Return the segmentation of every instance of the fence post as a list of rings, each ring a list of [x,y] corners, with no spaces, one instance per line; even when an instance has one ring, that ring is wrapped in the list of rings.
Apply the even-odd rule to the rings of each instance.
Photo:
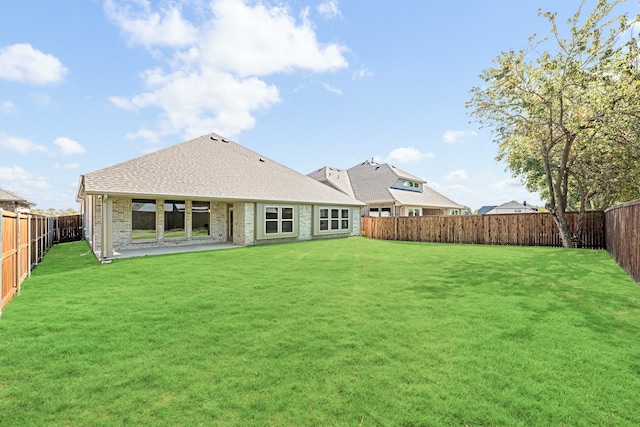
[[[17,212],[16,220],[17,222],[16,226],[17,228],[16,247],[17,251],[16,256],[16,263],[17,267],[16,269],[17,291],[17,295],[20,295],[21,285],[21,242],[21,213]]]
[[[0,208],[0,317],[2,314],[2,301],[4,300],[3,291],[4,286],[3,285],[3,269],[2,264],[3,266],[2,257],[3,252],[2,241],[2,236],[3,232],[2,228],[3,218],[3,210],[4,209]]]
[[[33,266],[32,261],[32,215],[28,213],[28,276],[30,277]]]

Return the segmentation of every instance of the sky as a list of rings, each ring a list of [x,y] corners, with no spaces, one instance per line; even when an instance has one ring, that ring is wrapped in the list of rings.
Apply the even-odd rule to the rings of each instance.
[[[577,12],[581,0],[485,0],[481,1],[381,0],[263,0],[0,0],[0,186],[37,204],[38,209],[80,209],[76,197],[80,176],[214,131],[305,175],[324,166],[346,169],[366,160],[388,163],[426,180],[428,185],[458,203],[474,210],[515,200],[543,206],[539,195],[530,192],[496,159],[497,145],[489,129],[479,128],[465,107],[472,88],[483,84],[479,76],[502,51],[525,49],[530,35],[549,35],[549,22],[538,15],[538,10],[557,12],[560,24]],[[628,1],[616,11],[633,15],[640,12],[639,1]],[[589,12],[596,0],[586,0],[585,11]]]

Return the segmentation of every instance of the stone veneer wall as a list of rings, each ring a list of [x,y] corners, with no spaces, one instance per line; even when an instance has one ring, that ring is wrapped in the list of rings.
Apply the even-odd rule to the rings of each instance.
[[[179,238],[165,239],[163,234],[164,226],[164,200],[156,199],[156,220],[157,240],[132,241],[131,237],[132,219],[132,198],[112,198],[112,224],[113,246],[114,250],[123,249],[144,248],[162,246],[174,246],[205,244],[226,242],[226,228],[227,222],[226,203],[216,202],[210,202],[210,237],[191,237],[191,220],[192,204],[190,200],[186,200],[186,238]],[[97,249],[99,249],[100,242],[99,235],[101,228],[101,200],[96,203],[96,211],[94,225],[96,231]]]
[[[186,220],[187,234],[186,238],[164,239],[163,233],[164,213],[164,200],[158,199],[156,205],[156,228],[158,232],[158,240],[136,241],[131,241],[132,207],[132,198],[111,198],[112,204],[112,224],[113,250],[175,245],[192,245],[214,243],[222,243],[227,241],[228,204],[223,202],[211,202],[210,237],[191,237],[191,201],[186,201]],[[344,234],[313,236],[313,205],[299,205],[299,232],[298,237],[290,239],[255,240],[255,203],[234,203],[234,223],[232,240],[234,244],[243,246],[305,240],[344,237]],[[87,201],[94,204],[91,227],[93,232],[92,250],[100,251],[102,225],[102,197],[93,197]],[[351,236],[359,236],[361,232],[360,225],[360,208],[355,206],[352,210],[352,229]]]
[[[299,232],[298,237],[289,239],[285,238],[273,239],[266,239],[256,240],[246,243],[248,245],[254,244],[258,245],[265,244],[298,241],[305,241],[315,239],[337,238],[351,236],[359,236],[361,233],[361,225],[360,221],[361,209],[360,207],[355,207],[351,209],[352,221],[352,230],[350,234],[341,233],[318,236],[313,236],[313,205],[298,205]],[[252,206],[252,212],[255,212],[255,207]],[[253,227],[253,217],[251,220],[251,224]]]

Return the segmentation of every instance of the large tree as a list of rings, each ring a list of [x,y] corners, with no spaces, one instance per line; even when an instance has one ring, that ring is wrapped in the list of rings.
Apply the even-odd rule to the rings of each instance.
[[[580,246],[581,227],[574,233],[568,225],[566,214],[568,208],[580,208],[581,219],[586,208],[602,208],[639,194],[640,185],[640,134],[640,75],[638,65],[638,48],[628,16],[624,14],[612,17],[615,7],[625,0],[599,0],[593,11],[586,18],[582,16],[583,1],[580,8],[567,22],[566,38],[558,25],[556,13],[539,13],[550,22],[550,37],[542,39],[530,37],[528,49],[504,52],[494,60],[494,66],[482,72],[481,77],[487,84],[471,89],[472,98],[467,105],[480,124],[491,129],[499,148],[497,158],[505,162],[514,175],[520,177],[530,190],[540,191],[557,225],[564,247]]]

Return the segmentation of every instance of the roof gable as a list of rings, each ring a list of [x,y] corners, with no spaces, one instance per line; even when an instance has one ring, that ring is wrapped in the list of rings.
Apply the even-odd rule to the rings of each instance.
[[[348,195],[351,197],[355,197],[348,172],[342,169],[329,167],[324,167],[322,168],[308,174],[308,176]]]
[[[270,159],[216,134],[209,134],[81,176],[79,194],[117,194],[142,197],[146,196],[233,200],[315,203],[326,203],[346,205],[362,205],[357,200],[334,190],[311,178],[297,172]]]
[[[495,207],[487,212],[487,214],[512,213],[529,213],[536,212],[538,210],[513,200],[511,201]]]
[[[24,198],[8,190],[0,188],[0,202],[12,202],[21,203],[27,205],[34,206],[36,203],[31,202]]]

